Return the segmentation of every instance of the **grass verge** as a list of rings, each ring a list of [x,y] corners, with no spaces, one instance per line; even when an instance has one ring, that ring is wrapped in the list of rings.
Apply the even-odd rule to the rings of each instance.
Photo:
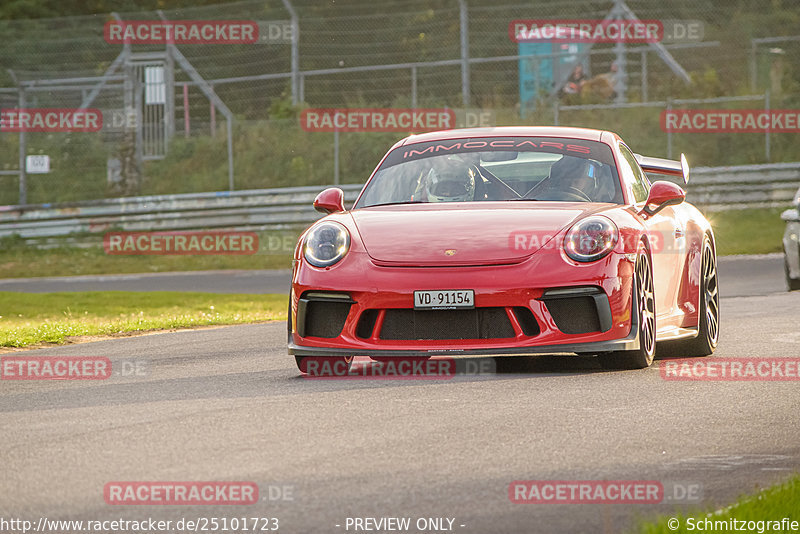
[[[789,522],[795,521],[795,528],[800,520],[800,475],[795,475],[787,482],[773,486],[755,494],[741,497],[732,505],[722,510],[670,515],[665,515],[654,521],[641,524],[634,532],[641,534],[665,534],[697,532],[789,532],[785,524],[776,529],[773,522],[778,523],[787,517]],[[732,528],[744,525],[740,523],[731,523],[734,519],[738,522],[755,522],[751,525],[744,523],[745,528]]]
[[[116,335],[153,330],[247,323],[286,319],[287,295],[275,295],[212,294],[196,292],[134,292],[109,291],[105,292],[52,293],[36,294],[0,292],[0,347],[22,347],[44,343],[65,343],[75,336]]]
[[[302,230],[298,229],[279,232],[259,232],[259,248],[255,254],[247,255],[107,255],[101,245],[87,247],[69,246],[41,249],[28,244],[23,238],[9,237],[0,239],[0,278],[40,277],[103,274],[147,273],[184,271],[196,271],[230,269],[252,270],[263,269],[290,269],[294,247]]]
[[[780,215],[786,208],[763,208],[757,209],[731,210],[727,211],[707,213],[706,217],[711,221],[715,234],[718,255],[751,254],[762,254],[782,251],[782,238],[785,227],[785,222],[781,220]]]

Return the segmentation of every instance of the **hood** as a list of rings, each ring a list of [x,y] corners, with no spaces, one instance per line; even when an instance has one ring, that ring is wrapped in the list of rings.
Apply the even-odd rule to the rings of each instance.
[[[375,262],[386,265],[429,266],[509,264],[520,262],[534,253],[552,237],[576,220],[586,215],[608,208],[610,204],[550,202],[483,202],[479,203],[462,203],[410,204],[362,208],[351,212],[366,251]],[[520,234],[527,236],[522,247],[514,237]]]

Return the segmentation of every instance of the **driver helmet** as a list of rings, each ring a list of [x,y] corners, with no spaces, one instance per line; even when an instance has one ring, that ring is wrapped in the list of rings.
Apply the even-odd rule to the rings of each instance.
[[[598,171],[591,160],[569,156],[564,156],[562,159],[555,163],[551,169],[551,176],[556,179],[554,185],[557,188],[564,190],[571,188],[578,190],[591,197],[597,188],[597,175]]]
[[[476,175],[470,166],[462,162],[453,160],[447,160],[433,166],[428,173],[426,180],[426,192],[429,202],[456,202],[474,200]]]

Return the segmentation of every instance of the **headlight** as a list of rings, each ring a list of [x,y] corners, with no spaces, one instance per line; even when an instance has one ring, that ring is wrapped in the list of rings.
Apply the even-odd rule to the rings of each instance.
[[[315,267],[328,267],[340,261],[348,252],[350,244],[350,234],[343,225],[329,220],[316,225],[306,235],[303,248],[305,260]]]
[[[579,262],[590,262],[598,260],[608,254],[615,246],[619,238],[618,228],[611,220],[603,216],[590,216],[574,224],[567,233],[564,245],[565,252],[572,259]]]

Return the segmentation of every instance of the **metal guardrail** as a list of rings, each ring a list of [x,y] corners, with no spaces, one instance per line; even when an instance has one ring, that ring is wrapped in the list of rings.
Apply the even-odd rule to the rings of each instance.
[[[25,238],[64,238],[77,234],[102,236],[107,231],[156,231],[222,229],[253,231],[284,228],[288,226],[309,224],[321,216],[312,206],[314,198],[325,186],[301,187],[225,192],[133,197],[49,205],[0,206],[0,237],[15,235]],[[352,203],[361,189],[361,184],[339,186],[345,191],[345,201]]]
[[[762,207],[774,207],[789,206],[800,185],[800,163],[777,163],[724,167],[699,167],[691,170],[686,199],[706,211],[718,211],[730,209],[740,209]]]
[[[313,198],[326,186],[301,187],[222,192],[121,198],[50,205],[0,206],[0,237],[16,235],[46,246],[68,241],[77,244],[96,243],[107,231],[160,231],[218,229],[257,231],[282,229],[309,224],[321,216],[312,207]],[[800,162],[729,167],[693,168],[686,199],[707,211],[756,207],[788,206],[800,183]],[[358,183],[339,186],[345,191],[345,201],[352,204],[362,186]]]

